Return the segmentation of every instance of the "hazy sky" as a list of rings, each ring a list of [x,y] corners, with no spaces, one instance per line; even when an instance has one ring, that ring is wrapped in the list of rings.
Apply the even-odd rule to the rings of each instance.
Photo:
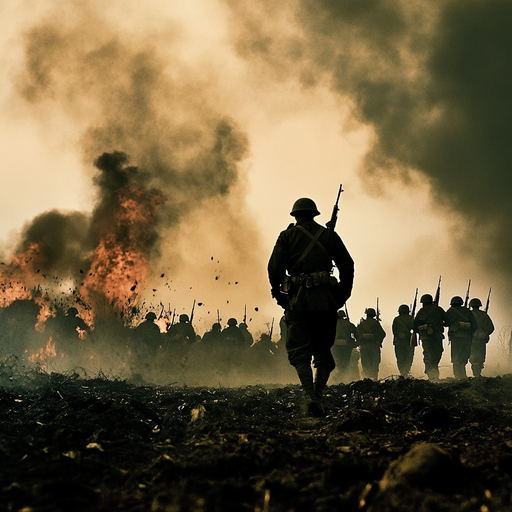
[[[148,185],[162,191],[169,198],[162,212],[160,239],[152,260],[154,277],[147,286],[147,301],[169,303],[180,312],[189,310],[194,297],[205,305],[195,311],[202,330],[208,328],[220,308],[222,319],[241,315],[245,303],[255,331],[282,313],[271,300],[266,275],[266,263],[279,232],[291,222],[289,211],[297,197],[312,197],[321,211],[320,222],[328,221],[340,182],[344,185],[337,229],[356,263],[354,293],[347,306],[354,321],[379,298],[385,328],[389,326],[400,304],[411,304],[417,286],[421,293],[434,293],[439,275],[443,277],[441,306],[447,308],[452,295],[465,295],[468,278],[473,280],[473,294],[484,302],[490,285],[494,288],[491,312],[499,329],[509,324],[505,307],[510,299],[512,251],[508,227],[511,216],[510,133],[512,9],[508,1],[441,1],[426,9],[424,2],[333,1],[329,0],[252,1],[228,0],[69,2],[5,0],[0,3],[0,102],[0,141],[1,159],[0,238],[5,261],[19,242],[20,232],[38,215],[49,210],[92,212],[97,198],[93,162],[101,153],[119,150],[130,156],[130,163],[148,172]],[[162,273],[173,282],[164,287],[159,279]],[[219,135],[222,125],[230,135]]]

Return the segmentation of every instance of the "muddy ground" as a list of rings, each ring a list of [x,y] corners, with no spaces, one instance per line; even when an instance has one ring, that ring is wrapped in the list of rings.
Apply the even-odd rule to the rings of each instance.
[[[0,366],[0,510],[11,511],[306,511],[375,510],[472,511],[512,510],[512,376],[432,383],[422,380],[397,378],[376,382],[366,380],[330,386],[325,399],[327,418],[314,419],[304,416],[302,395],[298,385],[227,388],[195,388],[135,385],[101,376],[87,380],[75,374],[48,373],[6,362]],[[382,490],[379,483],[391,463],[422,442],[434,443],[453,455],[453,461],[434,469],[433,473]]]

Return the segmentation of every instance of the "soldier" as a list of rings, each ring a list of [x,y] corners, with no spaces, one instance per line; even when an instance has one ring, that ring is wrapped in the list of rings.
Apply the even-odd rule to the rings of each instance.
[[[337,311],[351,295],[354,273],[354,263],[340,237],[334,230],[333,223],[330,229],[326,229],[314,221],[314,217],[320,214],[313,200],[303,197],[295,202],[290,214],[296,219],[296,223],[291,225],[279,235],[268,264],[268,272],[272,295],[284,310],[287,329],[286,347],[290,364],[295,368],[308,401],[307,408],[310,415],[321,416],[325,414],[321,400],[322,394],[335,364],[331,351],[336,333]],[[340,283],[332,276],[333,260],[339,270]],[[312,360],[316,371],[313,381]]]
[[[357,338],[360,349],[361,364],[365,377],[375,380],[378,380],[378,373],[381,360],[381,352],[382,344],[386,334],[379,321],[375,319],[376,313],[375,309],[371,308],[366,308],[366,319],[362,320],[357,327]]]
[[[206,346],[218,347],[220,343],[221,337],[221,324],[217,322],[212,325],[211,330],[204,333],[202,340],[202,343]]]
[[[471,349],[471,354],[469,359],[474,377],[480,377],[486,357],[486,347],[491,335],[494,331],[494,325],[488,314],[480,309],[482,304],[479,298],[474,298],[470,300],[469,305],[476,320],[477,324],[477,328],[473,335]]]
[[[245,344],[245,338],[243,333],[241,329],[237,325],[237,320],[234,318],[229,318],[227,324],[229,325],[222,332],[222,339],[225,346],[230,347],[243,348]]]
[[[139,324],[134,331],[133,340],[135,344],[135,349],[143,355],[148,350],[152,355],[156,355],[160,346],[162,343],[162,336],[159,326],[154,322],[157,318],[155,312],[148,312],[145,316],[145,321]]]
[[[187,314],[181,314],[179,317],[179,323],[175,324],[171,327],[167,333],[167,334],[172,345],[184,347],[196,342],[196,334],[193,327],[189,322],[189,318]]]
[[[337,314],[338,315],[335,342],[332,351],[336,364],[336,369],[342,382],[347,382],[347,372],[350,362],[353,349],[357,347],[356,338],[357,340],[357,330],[355,326],[346,316],[346,312],[340,309]]]
[[[448,335],[451,345],[451,359],[453,366],[454,377],[457,379],[467,379],[465,367],[468,363],[471,352],[471,348],[473,335],[477,328],[477,323],[475,318],[471,311],[463,305],[463,299],[458,296],[454,296],[450,303],[451,307],[448,309],[447,314],[450,319],[451,324],[448,330]]]
[[[395,317],[392,324],[393,340],[398,369],[403,378],[409,376],[413,360],[416,341],[416,334],[414,331],[414,320],[410,314],[409,306],[405,305],[401,305],[398,310],[399,316]],[[413,344],[410,343],[412,338]]]
[[[423,347],[423,356],[425,368],[425,373],[430,381],[439,381],[439,364],[443,351],[444,327],[450,326],[450,320],[445,311],[433,301],[432,295],[428,294],[424,294],[419,301],[424,305],[418,312],[414,320],[414,328],[419,334]]]
[[[242,333],[244,337],[244,343],[243,345],[247,348],[251,347],[253,345],[254,341],[252,334],[248,331],[248,327],[246,323],[242,322],[239,326],[239,328]]]

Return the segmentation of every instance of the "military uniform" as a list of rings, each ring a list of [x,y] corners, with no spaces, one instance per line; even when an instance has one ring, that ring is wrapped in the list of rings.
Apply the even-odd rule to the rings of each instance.
[[[472,368],[472,372],[475,377],[480,377],[486,357],[486,347],[491,335],[494,331],[494,325],[490,317],[486,312],[478,308],[482,305],[480,299],[471,299],[469,304],[472,309],[472,313],[477,323],[477,328],[473,335],[471,347],[471,354],[469,360]]]
[[[425,368],[425,373],[430,380],[437,381],[439,378],[439,363],[441,359],[443,351],[444,327],[450,326],[450,320],[443,308],[434,303],[431,295],[427,294],[420,298],[423,306],[418,312],[414,320],[414,329],[419,335],[423,348],[423,356]]]
[[[350,296],[353,283],[354,263],[341,239],[337,233],[318,224],[313,218],[319,213],[314,202],[306,197],[295,202],[291,214],[297,221],[279,235],[268,264],[268,274],[273,296],[285,310],[285,318],[287,329],[286,347],[290,364],[294,366],[307,396],[313,401],[320,398],[324,387],[335,364],[331,351],[336,336],[337,311]],[[339,271],[340,283],[331,275],[333,260]],[[312,359],[316,371],[314,387],[311,367]]]
[[[378,380],[378,373],[381,360],[381,347],[386,334],[379,321],[374,318],[376,316],[374,308],[368,308],[366,312],[367,318],[361,321],[357,327],[357,338],[360,349],[361,364],[365,377],[374,380]]]
[[[405,377],[409,375],[413,360],[416,342],[416,334],[414,331],[414,320],[409,313],[409,307],[406,305],[401,305],[398,310],[399,316],[395,317],[392,324],[393,342],[398,369],[401,375]],[[411,336],[413,336],[413,343],[411,347]]]
[[[347,379],[347,372],[350,363],[352,352],[357,346],[356,340],[357,338],[357,331],[356,326],[347,319],[344,310],[339,310],[336,328],[336,335],[334,344],[332,351],[335,361],[338,374],[341,381],[345,382]]]

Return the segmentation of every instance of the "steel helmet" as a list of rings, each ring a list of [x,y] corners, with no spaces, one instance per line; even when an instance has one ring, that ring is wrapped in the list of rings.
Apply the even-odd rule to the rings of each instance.
[[[67,311],[67,315],[70,316],[76,317],[78,315],[78,311],[77,308],[73,307],[70,307]]]
[[[374,308],[367,308],[366,311],[367,316],[375,317],[376,316],[376,312]]]
[[[464,303],[463,299],[459,296],[455,296],[451,299],[450,304],[451,305],[461,305]]]
[[[231,318],[229,319],[228,319],[227,323],[230,327],[232,325],[236,326],[237,324],[237,320],[235,318]]]
[[[312,199],[306,198],[301,198],[296,200],[289,215],[295,216],[298,213],[305,212],[309,212],[316,216],[320,214],[317,208],[315,203]]]
[[[400,313],[409,313],[410,311],[409,306],[404,304],[399,306],[398,311]]]
[[[346,316],[346,314],[344,310],[339,310],[337,314],[337,316],[341,318],[345,318]]]
[[[157,318],[155,313],[153,312],[148,312],[145,317],[145,319],[149,321],[153,321]]]
[[[431,303],[433,302],[433,298],[431,294],[425,294],[421,296],[420,302],[423,304]]]
[[[182,322],[189,322],[189,318],[187,314],[181,314],[179,318],[179,321]]]
[[[474,298],[469,301],[469,306],[472,307],[481,307],[482,305],[481,300],[477,298]]]

